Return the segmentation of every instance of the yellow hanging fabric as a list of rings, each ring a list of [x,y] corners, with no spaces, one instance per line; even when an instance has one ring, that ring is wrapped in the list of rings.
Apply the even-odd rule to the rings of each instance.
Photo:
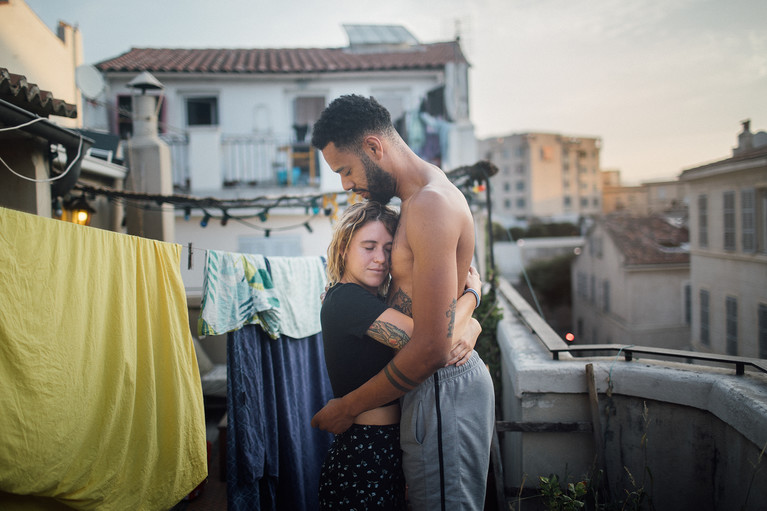
[[[106,231],[0,208],[0,433],[0,509],[60,509],[62,504],[75,509],[119,510],[170,509],[207,476],[205,424],[200,379],[189,325],[185,294],[179,271],[181,246]]]

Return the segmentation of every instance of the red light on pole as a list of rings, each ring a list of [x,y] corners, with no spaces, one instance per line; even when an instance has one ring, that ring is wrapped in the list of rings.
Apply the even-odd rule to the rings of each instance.
[[[565,340],[568,342],[573,342],[575,338],[573,334],[569,332],[565,335]]]

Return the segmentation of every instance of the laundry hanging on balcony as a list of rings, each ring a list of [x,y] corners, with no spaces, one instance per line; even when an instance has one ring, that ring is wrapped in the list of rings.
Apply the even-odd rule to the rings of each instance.
[[[0,508],[60,509],[61,503],[74,509],[124,510],[129,509],[170,509],[207,477],[205,424],[200,379],[188,319],[185,293],[179,270],[181,246],[82,226],[0,208],[0,389]]]
[[[326,282],[323,259],[318,257],[275,257],[208,250],[206,258],[201,309],[200,334],[227,333],[227,492],[228,510],[267,510],[290,509],[309,511],[318,509],[318,482],[322,463],[332,440],[331,434],[310,427],[311,418],[333,395],[325,366],[320,325],[320,297]]]
[[[198,333],[202,336],[221,334],[236,330],[248,324],[259,324],[273,339],[283,335],[294,338],[303,338],[321,331],[320,319],[321,295],[326,283],[326,278],[323,259],[319,257],[273,257],[267,258],[261,255],[208,250],[206,254],[200,317],[198,324]]]

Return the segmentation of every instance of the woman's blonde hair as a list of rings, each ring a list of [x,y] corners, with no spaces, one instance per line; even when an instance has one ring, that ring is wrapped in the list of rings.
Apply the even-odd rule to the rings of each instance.
[[[371,222],[378,221],[382,222],[389,234],[394,236],[399,218],[397,212],[383,204],[373,201],[365,201],[351,205],[347,208],[336,225],[327,252],[328,258],[327,265],[328,285],[332,286],[340,282],[344,274],[345,269],[344,260],[344,254],[357,229]],[[384,296],[388,288],[389,278],[387,278],[379,288],[378,292]]]

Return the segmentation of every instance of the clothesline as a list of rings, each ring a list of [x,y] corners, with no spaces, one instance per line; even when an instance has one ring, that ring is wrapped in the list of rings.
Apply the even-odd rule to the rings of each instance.
[[[247,199],[230,199],[211,197],[198,197],[180,194],[166,195],[134,192],[94,186],[78,183],[74,188],[80,191],[92,195],[103,195],[110,199],[117,198],[158,205],[169,204],[179,209],[220,209],[225,215],[228,210],[239,209],[263,209],[265,213],[272,209],[280,207],[287,208],[311,208],[316,212],[331,207],[335,209],[341,205],[351,204],[362,199],[357,194],[337,191],[312,194],[269,196],[260,196]],[[339,203],[339,196],[346,197],[346,202]]]

